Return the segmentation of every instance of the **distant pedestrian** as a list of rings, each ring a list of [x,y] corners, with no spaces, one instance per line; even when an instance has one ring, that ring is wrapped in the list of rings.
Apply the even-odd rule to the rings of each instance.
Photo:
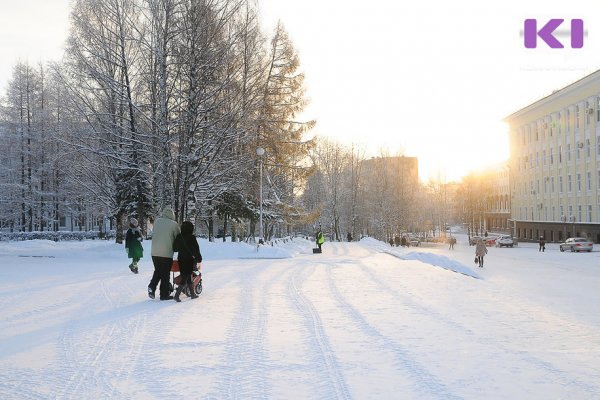
[[[352,235],[349,231],[347,234],[347,241],[350,242],[352,241]]]
[[[194,227],[193,223],[189,221],[184,221],[181,226],[181,233],[176,238],[174,244],[174,249],[179,252],[177,258],[179,265],[180,273],[181,277],[174,297],[175,301],[180,302],[180,298],[179,297],[184,287],[187,286],[189,290],[192,300],[198,297],[195,291],[192,281],[192,274],[195,268],[197,269],[199,265],[202,261],[202,257],[197,240],[194,234]]]
[[[324,236],[320,228],[317,232],[316,237],[316,243],[319,249],[319,253],[320,252],[322,251],[321,247],[325,240]]]
[[[449,249],[452,250],[454,249],[454,245],[456,244],[456,238],[452,237],[450,237],[449,242]]]
[[[163,211],[162,216],[155,220],[152,240],[151,253],[155,270],[151,280],[148,286],[148,296],[153,299],[155,298],[155,291],[160,281],[160,300],[167,300],[174,299],[171,295],[170,273],[174,255],[173,245],[175,238],[180,232],[179,226],[175,220],[175,214],[171,208],[167,207]]]
[[[128,256],[132,261],[128,268],[134,273],[137,274],[138,272],[138,264],[139,260],[143,257],[143,248],[141,243],[143,239],[139,228],[137,219],[131,217],[130,221],[129,228],[126,233],[125,242],[125,248]]]
[[[396,247],[399,247],[401,244],[401,239],[399,235],[395,235],[394,242]]]
[[[483,268],[484,258],[488,251],[486,246],[482,238],[478,238],[476,242],[475,252],[476,258],[480,268]]]
[[[539,241],[539,252],[545,252],[545,240],[543,236],[540,236]]]

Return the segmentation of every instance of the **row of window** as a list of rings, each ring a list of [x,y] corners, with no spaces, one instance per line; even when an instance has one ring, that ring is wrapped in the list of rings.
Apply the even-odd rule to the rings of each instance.
[[[600,203],[597,207],[597,214],[596,221],[592,221],[593,215],[593,205],[578,205],[576,209],[571,205],[566,208],[563,206],[559,206],[558,210],[555,206],[549,207],[519,207],[519,219],[526,221],[550,221],[570,223],[581,222],[600,222]]]
[[[550,137],[555,133],[560,135],[564,128],[568,134],[572,128],[579,129],[582,123],[589,126],[593,120],[600,123],[600,96],[596,96],[593,100],[588,100],[574,106],[574,112],[569,108],[562,110],[553,116],[549,116],[520,128],[522,141],[524,145],[528,142],[531,143],[534,141],[543,140],[547,132]]]
[[[566,182],[564,182],[562,175],[558,176],[556,180],[554,176],[543,179],[541,183],[539,179],[535,181],[535,187],[533,180],[529,181],[529,188],[527,188],[527,183],[523,182],[517,185],[519,192],[518,194],[522,196],[526,195],[547,194],[554,194],[557,188],[559,193],[565,192],[565,187],[564,183],[566,183],[566,192],[573,192],[574,187],[573,183],[575,183],[575,191],[580,192],[584,190],[588,191],[592,191],[593,178],[591,172],[586,172],[585,176],[580,173],[575,174],[575,182],[573,180],[573,175],[569,174],[566,177]],[[598,190],[600,190],[600,170],[598,170],[596,174],[596,182]]]
[[[592,155],[592,148],[589,138],[584,142],[578,142],[574,147],[567,143],[565,151],[560,144],[555,154],[552,147],[547,153],[545,149],[541,152],[536,152],[535,156],[532,154],[517,158],[518,170],[526,170],[528,166],[530,169],[538,166],[551,165],[557,163],[570,162],[574,160],[580,160],[583,153],[588,161]],[[600,157],[600,137],[597,137],[596,144],[596,154]]]

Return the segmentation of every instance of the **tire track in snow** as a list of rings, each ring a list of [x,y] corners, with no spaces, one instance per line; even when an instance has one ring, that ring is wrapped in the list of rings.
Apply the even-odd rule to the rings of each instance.
[[[129,317],[128,315],[108,317],[89,327],[89,323],[83,323],[81,327],[71,324],[63,333],[61,337],[62,372],[56,376],[71,376],[62,385],[61,398],[81,398],[90,397],[123,398],[128,397],[113,384],[129,379],[131,372],[131,364],[136,362],[142,348],[139,336],[144,334],[145,326],[145,314]],[[130,290],[125,284],[118,284],[118,277],[101,283],[103,295],[111,310],[118,310],[118,305],[123,303],[113,296],[121,297],[126,292]],[[86,335],[91,336],[82,340],[81,337]],[[89,328],[101,328],[99,335],[96,329]]]
[[[327,278],[329,287],[334,299],[339,305],[340,312],[347,314],[360,331],[367,335],[370,338],[369,343],[373,343],[379,346],[386,352],[391,351],[404,372],[406,372],[415,384],[420,398],[431,398],[430,395],[440,399],[449,400],[459,400],[463,398],[450,392],[448,387],[441,382],[422,365],[411,356],[409,351],[391,338],[383,334],[370,324],[366,319],[353,305],[348,302],[339,290],[334,281],[332,272],[334,268],[328,266]]]
[[[465,340],[487,347],[494,346],[499,354],[509,354],[519,360],[525,361],[537,369],[553,375],[552,382],[559,382],[561,386],[568,387],[578,386],[581,390],[594,396],[600,393],[600,386],[592,385],[575,378],[570,378],[567,371],[562,370],[549,362],[533,355],[529,352],[525,352],[517,351],[502,344],[496,341],[492,343],[486,338],[476,334],[474,331],[455,321],[449,320],[445,315],[418,303],[405,294],[407,290],[398,291],[394,289],[375,275],[371,268],[362,262],[357,264],[369,277],[377,286],[397,300],[413,309],[420,315],[445,325],[459,333],[466,336]],[[522,303],[517,306],[512,306],[516,309],[514,314],[529,315],[535,315],[536,312],[526,308]]]
[[[333,350],[330,344],[321,319],[318,312],[310,301],[302,292],[302,284],[306,279],[307,267],[295,267],[295,271],[290,280],[288,286],[288,291],[291,296],[296,308],[305,321],[306,330],[306,334],[312,336],[306,341],[314,343],[309,348],[320,350],[315,356],[318,366],[322,371],[316,374],[323,380],[319,394],[321,398],[351,399],[348,388]],[[309,270],[314,271],[314,265]]]
[[[250,399],[270,398],[271,387],[266,378],[268,367],[268,352],[265,345],[268,317],[269,290],[280,277],[273,271],[267,281],[258,285],[262,275],[269,272],[267,266],[258,261],[257,265],[246,271],[238,277],[240,289],[237,302],[238,306],[230,328],[226,334],[225,349],[223,360],[224,364],[219,369],[217,376],[217,393],[211,393],[207,398]]]

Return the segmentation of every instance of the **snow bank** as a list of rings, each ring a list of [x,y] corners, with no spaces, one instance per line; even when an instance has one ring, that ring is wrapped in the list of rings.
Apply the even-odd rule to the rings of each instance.
[[[475,278],[482,279],[480,275],[464,264],[456,260],[451,259],[445,256],[422,251],[412,251],[407,247],[391,247],[387,244],[372,238],[363,238],[361,242],[377,249],[382,252],[386,253],[403,260],[415,260],[420,261],[425,264],[443,268],[448,270]]]

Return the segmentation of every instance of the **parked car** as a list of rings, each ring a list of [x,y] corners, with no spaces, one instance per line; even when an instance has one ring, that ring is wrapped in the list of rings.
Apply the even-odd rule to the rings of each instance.
[[[484,240],[486,246],[495,246],[497,238],[498,237],[489,237]]]
[[[574,238],[569,238],[564,242],[559,245],[560,251],[563,252],[567,250],[574,252],[586,251],[591,252],[593,248],[593,243],[589,241],[585,238],[580,238],[576,237]]]
[[[412,246],[420,246],[420,242],[421,244],[419,237],[410,235],[409,234],[408,239],[411,247]]]
[[[501,236],[497,239],[495,243],[496,247],[511,247],[511,248],[515,245],[515,241],[514,240],[511,236],[505,235],[506,236]]]
[[[477,241],[477,240],[481,238],[482,239],[480,236],[471,236],[469,239],[469,245],[475,245]]]

